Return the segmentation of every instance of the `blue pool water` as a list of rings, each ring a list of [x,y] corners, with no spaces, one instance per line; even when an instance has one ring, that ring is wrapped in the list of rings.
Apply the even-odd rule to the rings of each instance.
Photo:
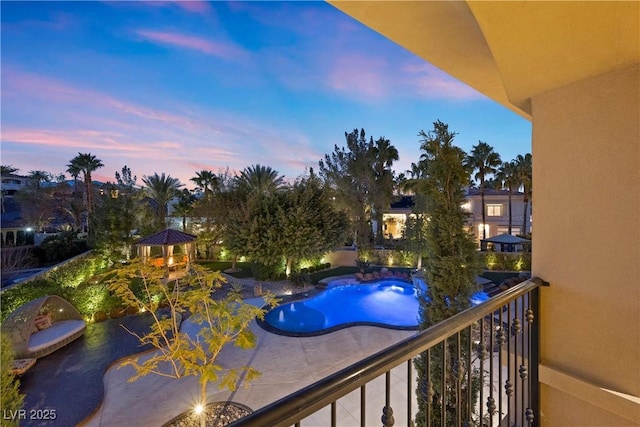
[[[371,325],[397,329],[418,329],[418,303],[416,289],[413,284],[400,280],[386,279],[373,283],[359,284],[353,279],[332,281],[325,291],[308,299],[283,304],[269,311],[265,316],[264,326],[274,332],[293,336],[316,335],[353,325]],[[472,303],[477,304],[489,298],[484,292],[478,292],[472,298]]]

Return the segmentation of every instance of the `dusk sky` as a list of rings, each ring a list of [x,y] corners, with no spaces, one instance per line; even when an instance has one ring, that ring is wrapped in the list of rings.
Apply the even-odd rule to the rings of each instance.
[[[94,173],[95,180],[114,181],[114,173],[127,164],[141,185],[142,176],[165,172],[193,189],[190,179],[200,169],[239,171],[252,164],[269,165],[291,180],[301,175],[337,146],[345,145],[344,132],[362,128],[375,139],[384,135],[399,151],[400,159],[393,168],[401,173],[420,157],[418,131],[432,129],[434,120],[442,120],[458,134],[455,144],[467,151],[480,140],[490,143],[505,161],[531,151],[531,123],[494,102],[324,2],[59,2],[1,1],[1,164],[15,166],[22,175],[36,169],[60,174],[78,152],[95,154],[106,165]]]

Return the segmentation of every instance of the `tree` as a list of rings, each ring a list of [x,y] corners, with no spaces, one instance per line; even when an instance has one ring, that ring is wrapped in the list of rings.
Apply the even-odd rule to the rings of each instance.
[[[92,240],[95,247],[104,257],[113,261],[130,260],[134,239],[134,231],[142,226],[146,221],[139,216],[144,212],[139,191],[136,184],[137,177],[132,175],[131,170],[125,165],[120,172],[115,172],[116,183],[108,182],[104,185],[105,190],[99,201],[99,207],[92,216]]]
[[[347,212],[354,227],[354,243],[360,249],[365,249],[371,245],[371,228],[369,224],[371,220],[372,200],[375,179],[372,166],[375,159],[373,138],[367,140],[365,131],[355,129],[350,133],[345,132],[346,148],[335,145],[332,154],[326,154],[319,163],[320,173],[325,182],[334,192],[337,205]]]
[[[157,204],[156,213],[156,220],[158,225],[161,230],[166,228],[166,221],[168,202],[177,195],[179,189],[182,185],[179,180],[163,173],[159,175],[155,172],[154,175],[143,177],[143,181],[146,187],[145,189],[149,197]]]
[[[464,201],[464,190],[469,181],[470,170],[466,164],[464,151],[452,144],[456,133],[449,131],[446,124],[436,120],[433,130],[427,133],[421,131],[418,136],[422,137],[420,166],[423,170],[423,176],[416,189],[424,195],[429,224],[426,228],[426,248],[425,275],[427,287],[418,293],[419,305],[420,329],[425,329],[470,307],[470,296],[476,289],[475,277],[481,271],[472,235],[466,229],[465,225],[467,213],[461,208]],[[447,411],[460,405],[450,393],[441,396],[442,374],[447,375],[447,385],[457,384],[463,397],[459,402],[475,402],[472,396],[474,391],[466,388],[467,381],[462,378],[470,372],[461,373],[458,368],[457,353],[466,353],[471,337],[468,333],[461,337],[462,345],[458,349],[456,340],[448,339],[442,346],[432,350],[429,358],[428,353],[420,354],[415,363],[418,374],[419,411],[416,417],[416,425],[425,426],[425,412],[429,404],[433,411],[432,425],[442,425],[439,418],[442,406]],[[429,362],[433,368],[428,372],[425,368]],[[459,406],[461,413],[466,413],[466,409]],[[444,344],[447,349],[445,359]]]
[[[479,181],[479,188],[481,197],[482,211],[482,221],[483,239],[487,239],[486,232],[485,185],[485,180],[487,176],[496,172],[496,169],[501,163],[500,155],[494,151],[493,147],[486,143],[481,141],[472,148],[470,155],[466,157],[465,161],[469,168],[477,172],[474,177],[475,180]]]
[[[515,161],[508,162],[504,162],[498,169],[495,176],[495,182],[498,188],[506,188],[508,191],[508,213],[509,217],[508,222],[508,233],[512,235],[512,193],[518,189],[519,185],[519,180]]]
[[[19,169],[14,167],[11,165],[0,165],[0,174],[3,175],[8,175],[16,173]]]
[[[78,155],[71,160],[67,167],[67,171],[73,176],[77,176],[79,171],[83,174],[85,187],[86,199],[86,206],[88,215],[87,222],[88,224],[90,222],[90,218],[93,211],[94,202],[93,199],[93,193],[92,172],[104,166],[101,160],[96,157],[96,156],[89,153],[78,153]]]
[[[74,194],[77,193],[78,189],[78,178],[82,171],[78,163],[72,161],[68,166],[66,172],[70,174],[74,181]]]
[[[330,192],[322,184],[320,179],[312,173],[309,177],[299,179],[293,186],[284,188],[277,192],[269,195],[252,193],[248,196],[240,189],[229,194],[230,200],[234,200],[228,212],[229,220],[225,237],[225,246],[234,253],[246,255],[254,264],[254,273],[260,279],[272,278],[281,272],[283,261],[287,266],[286,271],[291,273],[293,262],[322,255],[328,250],[341,244],[346,234],[347,226],[346,216],[331,203]]]
[[[257,164],[246,168],[239,174],[238,181],[239,188],[251,194],[257,194],[268,195],[276,192],[284,187],[284,176],[279,176],[278,172],[270,167]]]
[[[167,283],[163,278],[163,270],[136,262],[119,268],[115,277],[109,281],[109,289],[127,304],[150,313],[153,319],[150,332],[145,335],[139,335],[130,331],[144,345],[149,344],[157,350],[152,355],[127,359],[122,365],[134,367],[136,373],[129,381],[134,381],[145,375],[154,374],[172,378],[197,377],[200,385],[200,405],[205,406],[207,402],[207,384],[217,382],[219,387],[234,390],[243,373],[245,381],[250,381],[261,374],[250,366],[234,368],[224,367],[217,364],[217,359],[223,348],[233,345],[243,349],[255,348],[256,338],[249,326],[256,317],[264,319],[265,310],[243,301],[239,287],[232,287],[223,299],[212,299],[213,292],[223,287],[225,280],[219,272],[211,272],[195,264],[190,274],[181,279]],[[179,319],[188,313],[191,324],[199,326],[198,334],[190,334],[181,329]],[[275,306],[277,301],[272,294],[263,295],[267,307]],[[132,288],[133,282],[138,282],[143,292],[137,294]],[[168,307],[168,317],[159,311],[161,304]],[[201,425],[204,425],[205,414],[201,419]]]
[[[42,182],[47,183],[51,182],[51,174],[45,171],[39,170],[34,170],[30,171],[28,175],[36,189],[40,191]]]
[[[178,201],[171,206],[174,208],[174,216],[181,217],[182,221],[182,231],[186,231],[187,227],[186,222],[188,216],[192,213],[195,200],[195,198],[188,189],[182,189],[178,194]]]
[[[197,175],[190,180],[195,183],[204,193],[205,198],[209,197],[213,192],[219,185],[219,181],[217,176],[212,172],[207,170],[203,170],[195,173]]]
[[[26,186],[16,194],[15,199],[20,206],[21,214],[23,220],[37,231],[41,231],[50,226],[56,217],[59,206],[54,196],[54,189],[50,187],[44,187],[40,184],[50,177],[50,173],[43,171],[31,171],[33,178],[28,181]]]
[[[377,243],[381,244],[383,240],[383,210],[389,207],[394,188],[394,173],[392,169],[393,162],[399,160],[399,155],[397,149],[392,145],[388,139],[381,137],[375,143],[373,150],[374,164],[373,162],[374,180],[374,189],[372,193],[372,200],[374,217],[376,221],[376,231],[375,235]]]
[[[524,155],[518,155],[515,160],[518,179],[523,189],[524,198],[523,196],[524,209],[523,220],[521,231],[521,235],[526,235],[528,231],[527,227],[528,221],[528,205],[532,195],[532,155],[528,153]]]
[[[23,404],[24,396],[20,392],[19,388],[20,382],[11,371],[11,365],[14,357],[10,339],[4,333],[0,335],[1,342],[0,345],[0,361],[1,365],[0,374],[0,406],[3,412],[2,426],[13,427],[17,427],[19,424],[18,410],[20,410]]]
[[[343,244],[348,232],[348,220],[345,213],[336,209],[331,202],[330,193],[322,184],[321,180],[311,171],[310,175],[297,181],[290,190],[283,194],[281,205],[283,209],[278,211],[281,216],[277,220],[280,225],[280,234],[282,242],[282,252],[286,261],[286,272],[289,276],[293,269],[294,262],[319,256]]]

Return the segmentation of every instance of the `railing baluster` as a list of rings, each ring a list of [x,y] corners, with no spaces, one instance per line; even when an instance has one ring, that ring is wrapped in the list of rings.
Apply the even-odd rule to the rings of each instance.
[[[412,387],[412,361],[410,358],[407,362],[407,427],[411,427],[412,425],[411,421],[412,417],[412,392],[413,394]]]
[[[532,341],[534,316],[534,312],[532,309],[532,295],[531,293],[527,295],[527,306],[528,308],[526,312],[527,332],[527,346],[528,350],[527,355],[528,376],[527,380],[528,386],[527,390],[528,394],[527,399],[528,404],[525,411],[525,418],[528,423],[533,423],[534,417],[533,415],[531,402],[533,394],[532,393],[532,384],[534,380],[537,380],[537,376],[533,377],[532,364],[532,359],[534,358],[532,346]]]
[[[467,330],[467,373],[467,393],[466,412],[466,423],[470,425],[472,418],[472,392],[473,366],[472,362],[473,358],[473,325],[470,325]]]
[[[513,381],[515,401],[514,402],[514,416],[516,425],[522,425],[519,422],[519,415],[518,388],[519,380],[518,382],[519,375],[517,367],[519,362],[519,349],[518,342],[519,334],[521,330],[520,326],[520,322],[518,316],[518,307],[520,302],[520,298],[515,301],[514,314],[514,318],[513,322],[514,326],[514,367],[513,365],[514,372]]]
[[[505,393],[507,396],[507,425],[511,425],[512,415],[512,397],[513,393],[512,378],[512,362],[511,364],[512,356],[511,358],[512,328],[511,323],[512,303],[510,302],[507,307],[507,329],[506,333],[507,343],[507,377],[505,385],[504,384]]]
[[[477,347],[477,353],[479,357],[479,362],[480,366],[479,373],[480,376],[479,381],[479,425],[483,425],[483,421],[484,393],[484,317],[479,320],[480,334],[480,342]]]
[[[461,396],[462,367],[461,352],[461,342],[460,331],[456,335],[457,342],[456,347],[457,354],[456,355],[456,415],[457,425],[460,426],[461,424],[461,414],[462,410],[461,405],[462,405]]]
[[[391,387],[391,375],[389,370],[385,374],[385,406],[383,409],[383,414],[382,419],[383,427],[391,427],[394,425],[395,421],[393,416],[393,412],[390,401]]]
[[[446,379],[447,367],[447,339],[446,337],[442,343],[443,349],[442,353],[441,380],[441,402],[440,406],[441,412],[441,425],[446,427],[446,414],[447,398],[446,387],[447,383]]]
[[[336,427],[337,422],[336,415],[336,401],[333,401],[331,404],[331,427]]]
[[[497,387],[498,395],[498,402],[499,424],[500,426],[503,416],[503,411],[502,413],[503,403],[503,391],[502,386],[503,378],[502,374],[503,356],[503,352],[504,350],[503,345],[505,341],[503,318],[503,308],[498,311],[499,315],[498,318],[499,323],[499,327],[496,338],[497,338],[499,348],[498,353],[498,389]]]
[[[426,364],[425,368],[427,383],[426,385],[427,389],[426,391],[427,401],[425,405],[425,415],[427,427],[431,425],[431,411],[433,400],[434,392],[432,384],[431,375],[431,349],[426,350]]]
[[[361,427],[366,427],[366,384],[361,386],[360,391],[360,407]]]
[[[526,413],[526,402],[525,398],[528,389],[527,384],[528,373],[525,364],[525,358],[528,358],[529,355],[524,351],[526,350],[525,343],[525,327],[527,324],[525,318],[525,301],[526,295],[521,297],[521,309],[520,316],[522,324],[521,345],[522,356],[520,365],[521,391],[521,425],[524,426],[526,422],[525,411]]]
[[[490,322],[489,347],[489,353],[488,351],[490,365],[489,380],[489,395],[487,405],[487,410],[489,418],[489,425],[492,427],[493,425],[493,416],[495,412],[495,402],[493,390],[494,376],[494,360],[494,335],[495,329],[494,314],[492,312]]]

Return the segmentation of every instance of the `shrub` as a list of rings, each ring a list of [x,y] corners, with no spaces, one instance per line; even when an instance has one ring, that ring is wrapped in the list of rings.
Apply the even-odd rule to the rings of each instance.
[[[0,362],[1,366],[0,373],[0,407],[3,411],[2,426],[19,426],[17,412],[23,405],[24,396],[19,391],[19,382],[11,372],[11,364],[13,360],[13,350],[9,339],[3,333],[0,337]],[[17,414],[13,418],[11,414]]]
[[[106,268],[106,263],[99,256],[88,254],[57,267],[40,278],[32,280],[6,290],[2,292],[1,318],[4,319],[10,313],[20,306],[30,301],[46,295],[57,295],[67,300],[78,309],[85,318],[90,318],[97,309],[109,309],[113,301],[107,294],[106,287],[98,283],[83,283],[88,279],[101,272]],[[105,307],[100,307],[100,303],[105,303]]]

